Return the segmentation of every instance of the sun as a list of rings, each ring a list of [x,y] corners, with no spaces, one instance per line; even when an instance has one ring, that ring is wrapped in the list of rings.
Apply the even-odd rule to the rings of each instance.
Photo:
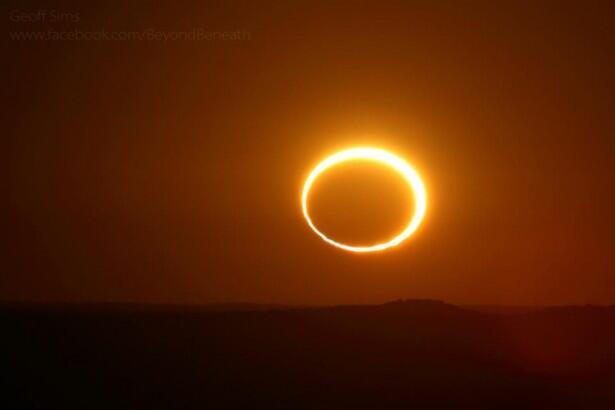
[[[334,246],[350,252],[363,253],[382,251],[398,245],[412,235],[417,229],[424,218],[427,205],[427,199],[425,187],[419,175],[409,163],[400,157],[384,149],[369,147],[355,147],[338,152],[324,159],[311,171],[304,184],[302,192],[301,202],[303,214],[310,228],[326,242]],[[353,246],[338,242],[328,237],[316,227],[309,216],[308,201],[311,188],[317,178],[329,169],[341,163],[354,160],[372,160],[388,166],[403,176],[412,192],[416,204],[414,213],[403,230],[393,238],[388,241],[368,246]]]

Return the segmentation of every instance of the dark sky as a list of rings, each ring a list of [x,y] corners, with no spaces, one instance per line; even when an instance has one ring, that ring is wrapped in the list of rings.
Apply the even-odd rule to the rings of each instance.
[[[615,116],[615,14],[607,2],[360,2],[188,2],[113,4],[9,2],[2,5],[5,50],[2,66],[5,121],[4,144],[6,243],[0,263],[0,298],[4,300],[106,301],[192,303],[226,302],[325,303],[374,303],[400,298],[434,298],[456,303],[540,304],[565,303],[615,303]],[[392,252],[358,256],[328,246],[309,230],[299,210],[301,185],[311,168],[329,152],[362,143],[387,148],[410,160],[424,178],[429,196],[428,214],[418,233]],[[15,40],[15,32],[143,32],[149,30],[169,34],[196,29],[208,32],[243,31],[242,39],[177,40]],[[390,199],[378,205],[368,223],[384,227],[391,219],[386,207],[400,207]],[[51,11],[64,13],[63,21],[51,21]],[[37,20],[36,10],[47,10],[46,18]]]

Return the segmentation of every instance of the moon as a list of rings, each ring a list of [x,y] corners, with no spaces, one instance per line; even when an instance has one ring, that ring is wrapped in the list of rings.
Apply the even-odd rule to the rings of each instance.
[[[411,236],[418,228],[424,218],[427,206],[427,197],[424,185],[419,175],[409,163],[400,157],[384,149],[369,147],[355,147],[338,152],[322,160],[310,173],[303,185],[301,200],[303,214],[310,228],[323,240],[331,245],[350,252],[363,253],[382,251],[397,246]],[[403,176],[415,200],[415,210],[404,229],[388,241],[368,246],[353,246],[335,241],[327,236],[314,225],[309,213],[308,201],[311,188],[317,178],[331,168],[344,162],[354,160],[372,160],[383,164],[391,168]]]

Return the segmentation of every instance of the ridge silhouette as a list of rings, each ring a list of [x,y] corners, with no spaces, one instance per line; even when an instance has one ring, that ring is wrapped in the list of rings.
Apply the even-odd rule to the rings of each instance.
[[[530,406],[603,407],[615,404],[615,306],[579,306],[551,307],[505,314],[458,306],[435,300],[399,300],[379,305],[316,306],[302,307],[274,305],[230,304],[203,306],[129,305],[4,304],[0,310],[3,327],[3,363],[10,380],[9,395],[25,405],[48,407],[53,406],[152,407],[261,408],[335,408],[420,406],[525,407]]]

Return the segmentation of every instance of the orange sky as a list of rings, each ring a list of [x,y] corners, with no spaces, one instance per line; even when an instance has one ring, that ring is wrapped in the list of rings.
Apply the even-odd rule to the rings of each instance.
[[[80,14],[79,23],[9,22],[7,30],[158,30],[172,32],[192,29],[249,31],[249,40],[171,41],[9,41],[7,124],[7,245],[0,280],[0,299],[196,303],[240,301],[287,303],[374,303],[400,298],[434,298],[456,303],[548,304],[557,303],[615,303],[613,117],[615,36],[607,8],[562,3],[438,2],[348,2],[288,2],[166,5],[156,9],[128,5],[101,7],[67,3],[66,9]],[[302,218],[299,197],[304,177],[323,156],[349,145],[382,145],[410,161],[423,176],[430,197],[427,216],[419,231],[398,249],[375,255],[352,255],[327,245],[311,232]],[[363,187],[391,197],[378,205],[369,226],[338,225],[339,235],[383,234],[404,210],[394,193],[381,187],[397,182],[383,174],[382,186],[372,180]],[[343,192],[345,177],[328,189]],[[19,3],[19,10],[43,8]]]

